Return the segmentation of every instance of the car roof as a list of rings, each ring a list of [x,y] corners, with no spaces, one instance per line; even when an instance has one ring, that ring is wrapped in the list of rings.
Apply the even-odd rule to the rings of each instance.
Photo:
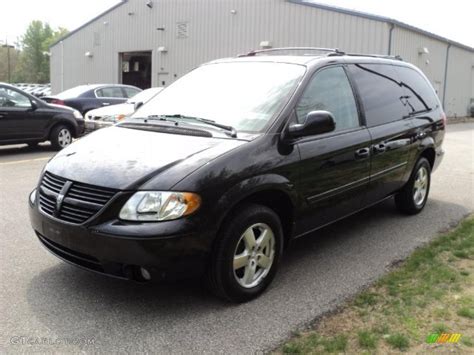
[[[215,60],[207,64],[225,63],[234,62],[268,62],[294,64],[308,66],[312,66],[321,63],[333,62],[350,63],[366,63],[393,64],[414,67],[410,64],[405,62],[398,56],[379,55],[373,54],[347,53],[334,49],[306,47],[289,47],[287,48],[279,48],[253,51],[231,58],[227,58]],[[298,54],[287,54],[284,52],[295,52]]]

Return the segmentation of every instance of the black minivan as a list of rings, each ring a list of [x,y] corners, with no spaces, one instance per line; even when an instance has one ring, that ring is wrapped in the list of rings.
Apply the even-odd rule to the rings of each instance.
[[[202,275],[216,295],[234,302],[245,302],[261,294],[274,278],[282,253],[292,240],[393,196],[398,210],[409,215],[419,213],[427,202],[432,172],[441,160],[446,118],[435,92],[421,71],[399,59],[346,54],[336,50],[294,49],[292,55],[281,49],[253,52],[236,58],[219,60],[201,66],[178,80],[141,108],[130,118],[113,127],[98,131],[74,143],[55,156],[45,167],[38,185],[29,198],[31,223],[42,245],[58,257],[77,266],[114,277],[143,281]]]

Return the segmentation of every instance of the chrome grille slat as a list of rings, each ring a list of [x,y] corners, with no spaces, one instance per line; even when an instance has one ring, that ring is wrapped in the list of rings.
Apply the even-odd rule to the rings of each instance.
[[[45,171],[39,191],[39,202],[40,208],[44,213],[64,221],[75,224],[82,224],[99,212],[110,200],[117,192],[116,190],[70,181]],[[66,194],[65,195],[58,212],[56,209],[57,198],[60,193]]]

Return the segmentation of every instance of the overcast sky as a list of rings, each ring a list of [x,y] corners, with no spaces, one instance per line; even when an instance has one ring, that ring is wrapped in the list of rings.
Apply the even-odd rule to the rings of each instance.
[[[474,23],[473,19],[474,7],[471,0],[445,0],[441,1],[411,0],[321,0],[317,2],[390,17],[470,46],[474,48]],[[37,19],[48,22],[55,27],[60,26],[73,30],[106,9],[119,2],[118,0],[0,0],[0,41],[4,41],[7,37],[9,42],[14,42],[24,31],[30,21]]]

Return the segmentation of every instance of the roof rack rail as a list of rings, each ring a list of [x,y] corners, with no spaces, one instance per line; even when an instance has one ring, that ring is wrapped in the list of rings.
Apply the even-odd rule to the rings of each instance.
[[[345,53],[345,55],[349,56],[353,56],[368,57],[375,58],[392,59],[396,60],[403,61],[403,58],[399,55],[391,56],[393,55],[382,55],[370,54],[352,53]]]
[[[241,54],[237,56],[240,57],[246,57],[255,56],[259,54],[263,54],[270,53],[288,51],[318,51],[327,52],[334,55],[342,55],[346,54],[338,49],[329,48],[311,47],[282,47],[280,48],[274,48],[257,50],[251,51],[245,54]]]

